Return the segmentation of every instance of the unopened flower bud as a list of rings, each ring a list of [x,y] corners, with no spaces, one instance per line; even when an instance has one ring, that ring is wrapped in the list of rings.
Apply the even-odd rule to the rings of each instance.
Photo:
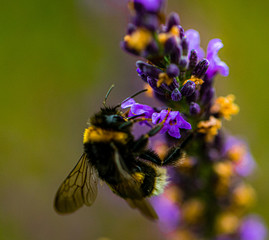
[[[169,17],[168,16],[167,27],[167,31],[171,31],[170,30],[173,26],[181,24],[180,23],[180,19],[178,14],[176,13],[171,13]]]
[[[146,54],[145,58],[147,58],[148,55],[153,55],[157,54],[159,49],[158,50],[158,46],[156,42],[154,41],[152,41],[147,47],[145,51],[145,56]]]
[[[184,29],[183,30],[182,26],[177,26],[179,27],[180,35],[180,39],[181,39],[185,36]]]
[[[201,78],[206,72],[209,66],[209,61],[206,59],[204,59],[198,63],[194,70],[192,74],[193,75],[198,78]]]
[[[197,103],[193,102],[191,102],[190,106],[190,110],[189,110],[191,115],[194,115],[192,116],[199,114],[201,110],[199,105]]]
[[[173,51],[176,47],[177,44],[175,39],[174,37],[170,37],[165,43],[164,48],[165,54],[169,54],[173,52]]]
[[[183,56],[182,56],[180,60],[179,65],[181,70],[186,70],[186,69],[188,62],[187,58]]]
[[[180,101],[182,99],[182,95],[179,90],[178,88],[175,88],[172,93],[171,95],[171,99],[174,101]]]
[[[195,102],[199,99],[200,95],[200,94],[199,90],[195,90],[193,94],[187,97],[186,96],[186,101],[187,99],[188,103]]]
[[[160,73],[162,72],[161,70],[157,68],[150,64],[146,63],[142,61],[138,61],[137,60],[136,65],[145,75],[150,76],[154,78],[158,78]]]
[[[195,67],[197,63],[198,58],[197,51],[193,49],[193,51],[192,49],[189,57],[189,61],[188,70],[192,72]]]
[[[165,90],[162,86],[158,87],[157,86],[157,82],[156,80],[151,78],[152,77],[147,77],[147,81],[148,83],[154,91],[156,93],[160,95],[165,95],[166,91]]]
[[[129,48],[128,44],[126,43],[128,42],[122,41],[120,43],[120,47],[125,51],[129,53],[134,55],[139,56],[139,52],[134,49]]]
[[[140,76],[143,81],[147,82],[147,76],[140,70],[142,69],[137,68],[137,72],[139,76]]]
[[[187,97],[192,95],[195,91],[196,87],[196,84],[192,81],[188,80],[190,81],[187,81],[184,85],[181,90],[181,93],[182,95]]]
[[[179,69],[176,64],[170,64],[167,68],[167,70],[166,71],[168,76],[172,78],[179,76]]]
[[[157,30],[159,24],[158,17],[156,15],[152,14],[149,14],[147,15],[143,18],[142,27],[144,27],[149,30],[153,32]]]
[[[127,27],[127,34],[130,35],[136,30],[136,26],[134,24],[130,23],[129,23]]]
[[[181,51],[182,53],[181,47],[177,45],[173,51],[170,56],[171,60],[171,62],[175,64],[179,64],[179,62],[181,55]]]
[[[188,45],[189,45],[186,37],[184,37],[181,42],[181,44],[183,51],[183,55],[186,56],[188,55]]]
[[[205,105],[210,104],[211,104],[211,102],[215,94],[215,90],[212,86],[212,88],[210,88],[206,91],[204,92],[201,98],[201,103]]]

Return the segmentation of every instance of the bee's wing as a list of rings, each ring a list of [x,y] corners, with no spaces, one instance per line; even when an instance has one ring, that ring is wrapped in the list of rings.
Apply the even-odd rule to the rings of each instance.
[[[65,213],[69,213],[73,212],[79,208],[84,204],[88,206],[92,205],[96,198],[97,194],[97,182],[98,178],[96,169],[90,164],[87,158],[85,152],[81,157],[77,164],[59,188],[56,194],[54,205],[57,212],[64,214]]]
[[[128,203],[131,208],[136,208],[145,216],[151,220],[158,220],[158,216],[151,204],[145,199],[125,199],[127,203]]]
[[[118,185],[113,185],[112,188],[113,188],[123,196],[125,196],[129,198],[136,198],[134,199],[142,198],[142,193],[140,188],[142,184],[138,182],[128,171],[128,169],[125,164],[124,161],[120,155],[118,150],[116,146],[112,143],[111,145],[113,146],[115,152],[114,153],[114,161],[119,174],[119,176],[121,180]]]
[[[143,199],[143,195],[141,191],[141,183],[138,182],[131,174],[127,172],[127,168],[125,165],[124,161],[121,157],[115,145],[114,144],[112,145],[115,151],[114,161],[120,174],[122,179],[123,179],[122,183],[118,185],[112,187],[114,188],[124,196],[124,195],[129,197],[125,198],[130,207],[135,208],[136,208],[145,216],[151,220],[157,220],[158,216],[154,209],[148,201],[144,198]]]

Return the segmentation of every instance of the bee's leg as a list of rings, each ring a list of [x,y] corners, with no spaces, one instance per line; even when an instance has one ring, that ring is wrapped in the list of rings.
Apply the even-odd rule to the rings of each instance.
[[[180,159],[183,157],[184,153],[182,150],[183,148],[184,150],[186,146],[193,137],[195,135],[191,132],[188,133],[184,136],[186,137],[182,137],[180,142],[178,146],[171,147],[168,152],[165,156],[163,160],[163,161],[162,165],[164,166],[171,165],[175,164]]]
[[[160,159],[160,158],[156,152],[152,150],[149,150],[149,149],[141,153],[140,156],[141,158],[149,161],[157,165],[162,166],[167,166],[176,164],[183,156],[184,155],[184,151],[181,150],[188,144],[193,135],[190,133],[184,138],[182,138],[181,143],[179,146],[175,146],[170,148],[164,158],[165,159]]]
[[[147,149],[147,150],[140,154],[139,157],[140,158],[151,162],[159,166],[162,166],[163,161],[162,163],[162,161],[156,152],[150,149]]]
[[[166,166],[173,165],[181,158],[183,154],[180,147],[172,147],[168,152],[162,161],[162,159],[161,159],[155,151],[148,149],[139,155],[139,157],[143,159],[151,162],[159,166]]]
[[[162,162],[162,166],[173,165],[181,158],[183,154],[182,149],[181,147],[173,147],[171,148],[170,148],[168,152],[164,158]]]
[[[144,121],[151,121],[151,119],[147,118],[143,118],[143,117],[141,118],[141,115],[136,115],[128,118],[124,118],[126,122],[122,123],[119,127],[120,130],[126,128],[127,128],[133,125],[134,123]],[[136,118],[140,117],[139,119]]]
[[[155,135],[162,129],[163,125],[164,124],[160,124],[150,130],[147,134],[142,135],[138,140],[136,140],[132,149],[133,151],[138,152],[142,152],[140,151],[144,152],[143,151],[146,147],[147,146],[149,137],[151,137]]]

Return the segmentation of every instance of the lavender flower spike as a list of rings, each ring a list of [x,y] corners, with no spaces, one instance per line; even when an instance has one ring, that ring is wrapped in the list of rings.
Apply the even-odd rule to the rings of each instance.
[[[153,124],[157,124],[161,122],[166,118],[166,120],[162,129],[160,132],[161,134],[167,132],[168,132],[169,135],[175,138],[179,138],[181,137],[180,132],[180,128],[183,129],[191,129],[191,124],[186,121],[181,115],[180,112],[176,111],[172,111],[168,113],[168,112],[168,110],[163,110],[159,113],[156,112],[152,114],[152,122]],[[168,114],[168,118],[167,115],[167,113]]]
[[[208,79],[212,79],[217,73],[219,73],[224,76],[228,76],[229,74],[229,68],[225,62],[221,61],[219,57],[218,56],[218,52],[223,46],[223,44],[221,40],[219,39],[212,39],[209,43],[207,49],[207,58],[209,61],[210,62],[209,67],[206,73],[206,75]]]

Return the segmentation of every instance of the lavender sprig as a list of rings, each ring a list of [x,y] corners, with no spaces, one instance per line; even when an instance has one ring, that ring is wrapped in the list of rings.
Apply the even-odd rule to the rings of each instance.
[[[167,239],[187,239],[244,240],[248,239],[259,240],[265,240],[267,231],[259,217],[249,214],[249,210],[255,201],[255,191],[246,181],[246,177],[251,174],[255,167],[255,162],[251,155],[245,142],[226,133],[222,126],[222,120],[230,120],[232,115],[239,113],[239,107],[234,103],[235,97],[231,94],[225,97],[215,97],[214,79],[217,74],[224,76],[229,76],[229,67],[218,56],[218,52],[223,46],[221,39],[213,39],[209,42],[206,54],[200,45],[200,37],[198,32],[192,29],[185,31],[181,25],[179,16],[175,13],[171,13],[165,22],[164,8],[165,0],[130,0],[129,5],[131,12],[131,18],[126,35],[121,43],[122,48],[127,52],[145,59],[136,63],[138,75],[152,91],[154,97],[160,100],[165,110],[157,110],[149,106],[136,103],[131,99],[121,107],[125,108],[130,107],[129,116],[140,115],[145,119],[144,123],[156,124],[165,120],[164,127],[159,134],[166,134],[166,141],[152,143],[160,156],[164,155],[171,145],[182,145],[186,156],[178,161],[177,166],[169,169],[171,181],[164,194],[152,200],[160,216],[160,226]],[[182,144],[182,135],[192,136]]]

